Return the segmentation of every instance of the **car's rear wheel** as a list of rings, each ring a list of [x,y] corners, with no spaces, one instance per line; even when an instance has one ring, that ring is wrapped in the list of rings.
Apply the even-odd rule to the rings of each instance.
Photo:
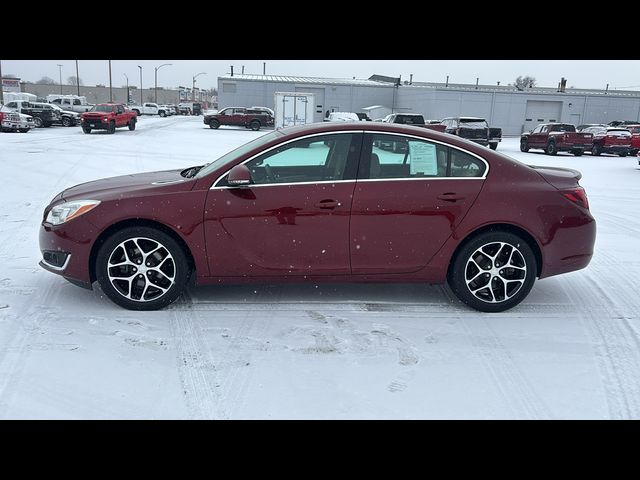
[[[600,145],[596,144],[594,144],[592,150],[592,155],[598,156],[601,155],[602,151],[602,147]]]
[[[529,293],[537,276],[537,267],[534,254],[527,242],[517,235],[502,231],[490,231],[479,234],[466,243],[456,255],[449,271],[448,282],[452,290],[460,300],[476,310],[487,312],[500,312],[510,309],[522,301]]]
[[[85,134],[90,134],[92,130],[90,127],[87,127],[83,126],[82,129]]]
[[[220,125],[220,122],[216,119],[212,119],[209,124],[210,128],[214,129],[218,129]]]
[[[136,126],[136,119],[134,118],[132,118],[129,123],[128,126],[129,130],[131,131],[135,130]]]
[[[549,142],[546,147],[545,152],[549,155],[557,155],[558,152],[557,149],[555,142]]]
[[[522,152],[528,152],[530,147],[529,147],[527,139],[521,139],[520,146],[521,153]]]
[[[250,128],[254,131],[259,131],[261,127],[261,125],[260,121],[256,120],[252,120],[250,124]]]
[[[128,227],[116,233],[107,239],[100,248],[96,258],[96,277],[103,291],[114,303],[131,310],[157,310],[170,304],[180,296],[190,276],[191,271],[184,250],[170,235],[150,227]]]
[[[166,117],[166,113],[164,111],[160,111],[159,114],[160,117]]]

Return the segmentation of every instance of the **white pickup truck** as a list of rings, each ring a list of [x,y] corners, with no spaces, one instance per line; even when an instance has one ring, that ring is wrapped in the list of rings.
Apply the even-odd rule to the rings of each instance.
[[[139,115],[158,115],[164,117],[168,115],[168,109],[155,103],[143,103],[143,106],[136,105],[132,105],[127,108],[134,111]]]
[[[64,110],[79,113],[83,113],[89,111],[94,105],[86,103],[86,97],[73,95],[57,95],[53,94],[46,96],[47,102],[57,105]]]

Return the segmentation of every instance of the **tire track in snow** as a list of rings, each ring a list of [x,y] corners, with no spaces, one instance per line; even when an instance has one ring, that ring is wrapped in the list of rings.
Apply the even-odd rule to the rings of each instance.
[[[533,386],[516,364],[512,354],[496,333],[485,316],[477,316],[473,318],[461,317],[461,324],[469,336],[470,342],[489,373],[505,404],[510,408],[517,419],[551,419],[553,416],[550,409],[538,395]]]
[[[606,291],[592,278],[591,274],[585,272],[570,279],[562,284],[565,291],[577,309],[593,345],[604,386],[609,411],[611,419],[640,419],[640,339],[629,323],[629,315],[610,295],[607,291],[616,292],[618,288],[625,289],[626,282],[615,275],[611,276]],[[631,305],[631,311],[637,313],[637,306]]]

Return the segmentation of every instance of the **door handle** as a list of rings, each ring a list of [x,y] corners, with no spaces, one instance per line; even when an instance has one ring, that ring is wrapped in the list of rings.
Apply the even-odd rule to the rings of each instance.
[[[315,203],[315,206],[322,209],[333,209],[342,205],[341,204],[340,202],[336,200],[322,200],[322,201]]]
[[[446,201],[454,202],[459,200],[463,200],[465,198],[463,195],[459,195],[453,192],[449,192],[437,196],[438,199]]]

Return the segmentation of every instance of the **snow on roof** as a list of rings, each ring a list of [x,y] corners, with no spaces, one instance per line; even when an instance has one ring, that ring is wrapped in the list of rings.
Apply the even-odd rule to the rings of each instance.
[[[382,88],[393,87],[393,85],[365,79],[326,78],[318,77],[281,76],[275,75],[255,75],[242,74],[238,75],[225,75],[218,78],[223,80],[260,81],[286,83],[320,84],[343,85],[367,86],[384,87]]]

